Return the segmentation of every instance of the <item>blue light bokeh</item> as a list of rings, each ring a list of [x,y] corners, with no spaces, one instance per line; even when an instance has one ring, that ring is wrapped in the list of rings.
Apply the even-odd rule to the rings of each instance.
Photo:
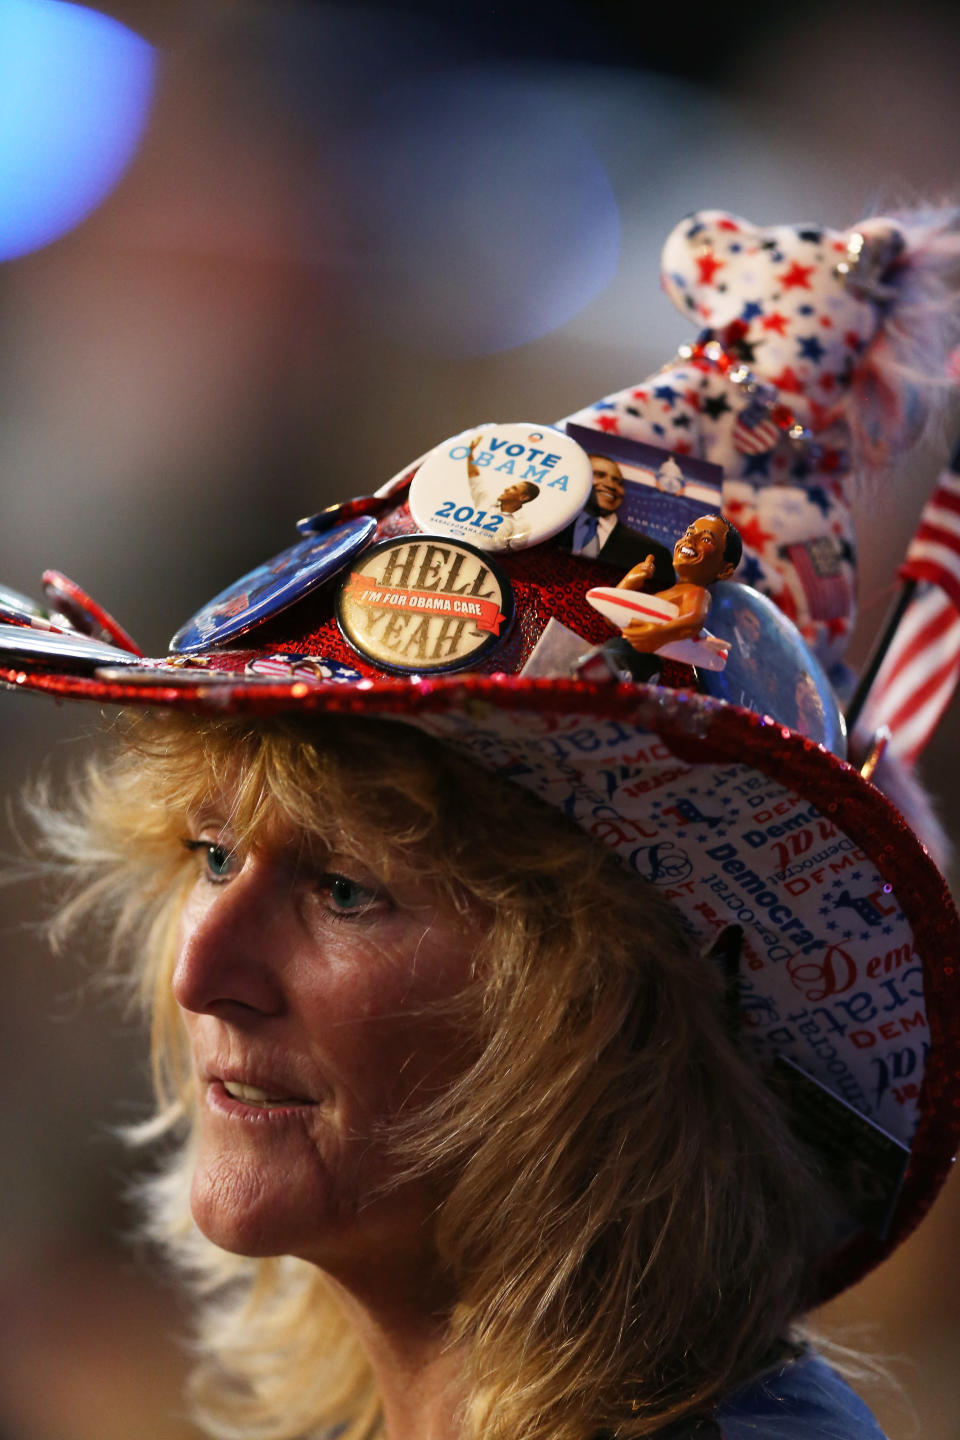
[[[120,23],[96,11],[59,0],[2,0],[0,7],[0,260],[12,259],[50,243],[85,219],[115,186],[135,154],[149,114],[155,74],[155,52],[147,42]]]

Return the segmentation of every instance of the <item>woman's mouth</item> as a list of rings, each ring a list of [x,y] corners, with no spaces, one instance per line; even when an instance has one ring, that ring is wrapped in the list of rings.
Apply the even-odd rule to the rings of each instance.
[[[307,1105],[315,1103],[304,1097],[281,1093],[272,1093],[250,1084],[229,1080],[223,1080],[223,1088],[229,1096],[247,1104],[269,1108],[296,1105]]]
[[[243,1081],[221,1077],[211,1077],[207,1090],[208,1102],[215,1111],[241,1119],[250,1120],[272,1118],[280,1121],[284,1116],[303,1115],[318,1104],[317,1100],[289,1091],[281,1084],[256,1085]]]

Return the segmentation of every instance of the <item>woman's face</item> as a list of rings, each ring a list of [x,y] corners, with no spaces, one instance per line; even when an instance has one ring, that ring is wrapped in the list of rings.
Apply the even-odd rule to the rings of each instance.
[[[196,876],[181,919],[173,989],[190,1037],[198,1096],[199,1150],[192,1190],[192,1209],[202,1232],[225,1249],[249,1255],[296,1254],[343,1278],[392,1254],[424,1259],[430,1245],[427,1220],[438,1197],[423,1180],[382,1192],[395,1166],[384,1143],[391,1121],[407,1103],[428,1100],[466,1064],[463,1041],[450,1020],[423,1013],[432,1004],[456,996],[469,982],[478,918],[455,914],[426,879],[406,882],[388,891],[379,876],[341,854],[312,845],[298,832],[274,828],[247,851],[237,851],[226,820],[211,812],[191,827]]]

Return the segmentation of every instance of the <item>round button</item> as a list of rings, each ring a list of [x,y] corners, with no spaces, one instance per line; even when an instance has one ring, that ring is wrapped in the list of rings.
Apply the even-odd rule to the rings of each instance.
[[[569,524],[587,501],[592,485],[592,469],[587,453],[573,439],[554,428],[523,423],[481,425],[444,441],[427,456],[410,483],[409,502],[411,513],[421,532],[452,537],[488,552],[528,548],[552,537]]]
[[[3,663],[8,663],[8,656],[17,663],[30,663],[58,672],[69,672],[107,664],[118,666],[137,664],[139,659],[127,651],[82,635],[0,623],[0,653]]]
[[[376,530],[375,519],[363,517],[315,535],[308,536],[247,574],[219,594],[179,629],[170,642],[170,651],[179,653],[206,648],[244,634],[299,600],[335,575],[369,543]]]
[[[115,619],[75,582],[56,570],[43,571],[42,582],[45,596],[52,610],[65,617],[78,632],[92,638],[128,651],[138,657],[142,656],[142,651]]]
[[[727,665],[722,672],[701,672],[701,688],[709,695],[766,716],[805,735],[844,758],[846,754],[846,733],[833,688],[822,666],[791,621],[768,598],[746,585],[722,580],[711,586],[710,631],[730,645]]]
[[[424,674],[460,669],[476,664],[505,638],[513,618],[514,604],[510,583],[486,552],[436,536],[404,535],[374,546],[353,564],[339,591],[336,614],[343,635],[362,658],[381,670],[403,674]]]
[[[34,626],[38,628],[55,630],[62,628],[49,618],[49,612],[40,607],[33,599],[7,587],[0,585],[0,623],[23,626]]]

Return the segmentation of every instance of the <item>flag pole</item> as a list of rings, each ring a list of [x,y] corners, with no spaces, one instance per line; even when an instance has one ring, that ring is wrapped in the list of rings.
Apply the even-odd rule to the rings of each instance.
[[[900,624],[917,588],[917,579],[908,578],[902,585],[900,592],[889,612],[885,624],[864,668],[848,706],[845,717],[848,734],[852,735],[867,698]]]

